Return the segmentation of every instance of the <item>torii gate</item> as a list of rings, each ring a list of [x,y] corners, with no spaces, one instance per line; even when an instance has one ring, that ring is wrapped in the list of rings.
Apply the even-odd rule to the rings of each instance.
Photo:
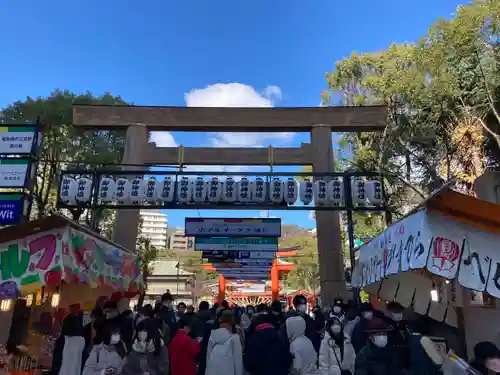
[[[294,246],[296,247],[284,248],[279,249],[273,262],[270,273],[271,285],[271,295],[273,301],[278,300],[279,296],[279,285],[280,273],[292,271],[294,268],[294,264],[284,264],[279,261],[279,257],[285,257],[292,256],[296,255],[299,246]],[[223,275],[219,274],[218,277],[218,292],[217,299],[220,303],[225,299],[226,289],[226,280]],[[203,266],[205,270],[210,271],[216,271],[216,268],[211,265],[213,264],[204,264]]]
[[[287,108],[249,108],[118,106],[77,105],[73,109],[73,123],[75,127],[90,130],[127,130],[123,160],[124,170],[137,170],[139,165],[148,166],[162,164],[187,166],[192,165],[268,165],[283,166],[288,165],[301,166],[312,165],[314,172],[328,174],[334,172],[334,159],[331,132],[360,132],[383,131],[386,125],[387,106]],[[210,132],[310,132],[312,142],[297,148],[218,148],[196,147],[158,147],[148,143],[149,130],[161,131]],[[337,296],[346,294],[340,222],[338,211],[317,211],[316,216],[321,290],[325,301],[332,301]],[[114,241],[128,248],[135,248],[138,231],[139,209],[122,209],[117,211]]]

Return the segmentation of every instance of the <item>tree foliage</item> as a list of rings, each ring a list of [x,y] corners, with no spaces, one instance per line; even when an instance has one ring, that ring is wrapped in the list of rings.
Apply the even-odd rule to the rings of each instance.
[[[285,260],[294,264],[294,270],[290,271],[285,277],[284,282],[286,286],[290,288],[307,290],[313,292],[319,284],[319,271],[318,258],[317,239],[310,236],[303,235],[284,238],[280,242],[280,248],[289,247],[297,245],[300,245],[300,250],[298,250],[297,255],[288,258]]]
[[[500,138],[498,134],[500,119],[498,113],[500,94],[500,0],[476,1],[458,8],[452,20],[439,19],[417,43],[393,44],[385,51],[361,54],[354,51],[350,57],[337,62],[333,71],[326,75],[329,91],[322,95],[329,104],[336,104],[333,98],[340,97],[341,104],[347,105],[388,104],[388,125],[383,133],[344,134],[342,144],[349,150],[344,157],[345,162],[355,167],[371,170],[379,169],[385,173],[389,187],[391,205],[396,210],[404,214],[404,208],[413,205],[453,178],[457,181],[456,187],[471,193],[473,180],[484,171],[486,165],[500,162]]]
[[[141,272],[143,277],[144,286],[143,291],[139,297],[138,306],[141,307],[144,301],[145,295],[147,289],[148,283],[148,278],[152,271],[151,267],[153,262],[157,259],[158,255],[158,250],[155,246],[151,244],[151,240],[148,238],[143,236],[139,236],[137,240],[137,248],[140,265]]]
[[[37,173],[37,178],[33,191],[36,217],[40,218],[46,215],[49,208],[54,208],[57,197],[57,183],[61,169],[75,167],[97,167],[107,164],[111,165],[120,163],[122,158],[124,137],[122,133],[104,131],[96,132],[82,132],[74,127],[72,121],[72,104],[105,104],[123,105],[127,103],[120,97],[107,93],[101,96],[95,96],[90,93],[78,94],[65,90],[55,90],[49,96],[34,98],[28,97],[24,100],[15,102],[2,110],[0,114],[1,121],[6,124],[35,123],[39,119],[41,123],[44,142]],[[82,210],[72,213],[76,220],[82,214]]]

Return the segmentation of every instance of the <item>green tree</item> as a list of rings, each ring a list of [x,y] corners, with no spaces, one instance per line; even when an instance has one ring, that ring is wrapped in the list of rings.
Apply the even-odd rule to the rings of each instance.
[[[152,271],[151,267],[153,262],[157,259],[158,255],[158,250],[155,246],[151,244],[151,240],[143,236],[139,236],[137,243],[137,247],[138,255],[140,263],[140,267],[143,278],[144,285],[143,290],[139,297],[138,304],[139,309],[143,305],[147,289],[148,283],[148,278]]]
[[[290,288],[307,290],[314,293],[315,289],[319,284],[319,272],[318,257],[317,242],[316,238],[308,236],[294,236],[280,240],[280,247],[288,247],[297,245],[301,245],[296,256],[286,259],[294,264],[294,269],[287,274],[284,281],[286,286]]]
[[[72,104],[94,104],[123,105],[127,103],[119,97],[107,93],[101,96],[94,96],[90,92],[83,94],[76,94],[66,90],[55,90],[49,96],[34,98],[28,97],[24,100],[15,102],[2,110],[0,114],[1,121],[7,124],[12,123],[35,123],[37,119],[41,121],[44,143],[37,173],[37,178],[33,189],[34,205],[34,211],[37,218],[45,216],[50,208],[54,208],[57,197],[57,183],[60,169],[75,167],[97,167],[105,165],[112,169],[114,164],[120,163],[122,157],[124,136],[122,133],[105,131],[95,132],[83,132],[75,128],[72,123]],[[71,213],[76,220],[84,210],[77,210]],[[110,212],[108,212],[101,216],[105,221]]]
[[[499,148],[498,126],[500,118],[498,114],[499,90],[499,0],[473,2],[458,9],[456,17],[450,20],[440,20],[431,26],[427,34],[414,44],[391,45],[387,50],[366,54],[352,53],[350,57],[337,62],[334,71],[327,74],[329,92],[322,95],[331,105],[334,94],[340,94],[342,104],[357,105],[387,103],[388,107],[388,126],[382,134],[365,133],[344,135],[343,143],[350,148],[344,163],[365,169],[379,169],[384,172],[387,180],[391,206],[401,214],[410,206],[420,201],[436,188],[455,178],[458,182],[458,187],[468,193],[472,188],[471,181],[484,170],[486,162],[485,157],[498,162]]]

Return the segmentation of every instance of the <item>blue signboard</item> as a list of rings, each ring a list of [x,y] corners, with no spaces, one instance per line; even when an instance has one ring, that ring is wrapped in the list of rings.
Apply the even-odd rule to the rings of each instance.
[[[22,216],[23,206],[23,195],[19,194],[0,194],[0,225],[10,225],[19,224],[21,220]]]

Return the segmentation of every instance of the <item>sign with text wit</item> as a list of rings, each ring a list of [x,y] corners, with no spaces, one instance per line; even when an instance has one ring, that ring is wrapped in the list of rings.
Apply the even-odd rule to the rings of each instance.
[[[261,252],[266,251],[276,252],[278,249],[278,237],[250,238],[239,238],[217,237],[203,237],[195,239],[195,250],[210,251],[218,250],[227,251],[257,251]]]
[[[185,235],[193,237],[281,237],[281,219],[277,218],[247,219],[212,218],[185,218]]]
[[[276,253],[269,251],[251,251],[253,252],[245,251],[223,251],[213,250],[211,251],[202,251],[202,258],[207,258],[229,259],[238,261],[239,260],[251,261],[254,260],[271,260],[275,258]]]
[[[24,208],[24,195],[20,194],[10,194],[0,194],[0,226],[7,225],[12,225],[19,224],[21,221]]]

